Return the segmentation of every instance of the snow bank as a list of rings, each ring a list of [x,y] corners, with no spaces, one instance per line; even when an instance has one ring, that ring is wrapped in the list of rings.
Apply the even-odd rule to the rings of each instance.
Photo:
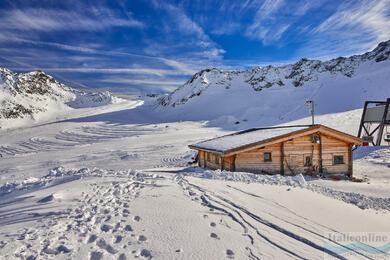
[[[217,180],[251,183],[257,183],[271,185],[280,185],[303,188],[323,195],[329,197],[346,202],[347,203],[355,205],[362,209],[369,209],[390,211],[390,197],[386,198],[382,198],[374,197],[352,192],[346,192],[335,190],[331,188],[311,183],[312,178],[301,174],[293,176],[271,175],[262,175],[243,172],[233,172],[217,170],[203,170],[202,168],[196,167],[197,168],[188,169],[184,172],[180,174],[178,178],[182,176],[189,176],[193,177]]]
[[[35,189],[52,186],[86,177],[94,177],[117,176],[133,176],[139,178],[147,177],[152,178],[159,178],[159,175],[154,174],[147,174],[137,171],[131,169],[124,171],[119,171],[107,170],[96,168],[92,168],[68,169],[60,166],[55,168],[51,169],[48,174],[40,178],[30,177],[24,180],[20,181],[8,182],[0,186],[0,196],[1,196],[17,191],[24,191],[28,190]]]
[[[201,178],[220,180],[229,181],[234,181],[250,183],[257,183],[273,185],[285,185],[295,187],[302,187],[306,186],[306,182],[304,177],[301,173],[295,176],[269,175],[265,175],[255,174],[243,172],[233,172],[217,170],[204,170],[201,168],[198,167],[190,169],[182,174],[185,176],[189,176]]]

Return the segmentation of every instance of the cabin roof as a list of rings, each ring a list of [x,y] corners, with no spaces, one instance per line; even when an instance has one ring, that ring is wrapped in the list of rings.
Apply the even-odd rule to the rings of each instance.
[[[203,141],[189,146],[192,149],[203,150],[217,153],[224,155],[231,153],[238,153],[243,150],[254,149],[268,144],[281,142],[298,136],[305,135],[317,132],[325,132],[330,135],[351,144],[360,145],[361,143],[361,139],[356,137],[322,125],[294,125],[290,126],[284,126],[260,128],[254,128],[219,137]]]

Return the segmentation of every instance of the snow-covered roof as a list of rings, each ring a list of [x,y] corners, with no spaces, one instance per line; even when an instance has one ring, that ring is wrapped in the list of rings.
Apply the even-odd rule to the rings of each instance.
[[[269,139],[301,130],[306,129],[312,127],[307,125],[301,126],[285,126],[277,127],[261,128],[257,128],[246,130],[216,138],[204,141],[190,146],[190,148],[201,149],[219,152],[225,152],[237,148],[246,146],[251,144],[265,141]]]

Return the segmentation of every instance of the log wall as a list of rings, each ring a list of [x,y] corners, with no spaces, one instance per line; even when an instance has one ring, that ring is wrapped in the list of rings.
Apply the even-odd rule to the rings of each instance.
[[[217,169],[233,171],[242,171],[255,173],[272,174],[277,174],[294,175],[300,173],[320,172],[321,168],[321,156],[322,158],[322,169],[324,174],[347,174],[352,173],[352,160],[351,145],[338,139],[321,134],[321,144],[312,142],[312,134],[309,135],[293,138],[287,141],[240,153],[227,157],[221,157],[212,153],[204,151],[199,151],[199,166],[212,169]],[[343,156],[344,160],[344,164],[334,164],[334,156]],[[264,161],[264,153],[271,153],[271,161]],[[305,157],[311,157],[311,166],[305,166]],[[219,157],[219,162],[216,161],[216,157]]]

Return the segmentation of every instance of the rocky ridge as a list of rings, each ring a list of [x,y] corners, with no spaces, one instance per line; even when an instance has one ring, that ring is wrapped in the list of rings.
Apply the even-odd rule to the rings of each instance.
[[[358,67],[367,62],[372,62],[379,63],[389,59],[390,53],[390,40],[381,43],[372,51],[359,55],[355,55],[348,57],[339,57],[328,61],[312,60],[303,58],[294,64],[275,66],[256,67],[245,71],[223,71],[216,68],[203,70],[198,72],[182,86],[167,96],[161,97],[157,100],[157,104],[164,107],[169,106],[173,107],[187,103],[192,98],[199,96],[207,89],[213,87],[223,87],[227,89],[231,88],[232,84],[252,87],[253,91],[259,91],[276,86],[282,87],[289,85],[296,87],[303,87],[307,82],[317,81],[320,76],[326,73],[333,75],[341,75],[347,78],[352,78]]]
[[[36,71],[28,73],[17,73],[5,68],[0,68],[0,119],[10,119],[32,117],[38,113],[49,111],[51,107],[60,108],[80,108],[84,107],[97,106],[110,103],[113,98],[109,92],[99,93],[88,92],[74,89],[63,84],[41,71]]]

